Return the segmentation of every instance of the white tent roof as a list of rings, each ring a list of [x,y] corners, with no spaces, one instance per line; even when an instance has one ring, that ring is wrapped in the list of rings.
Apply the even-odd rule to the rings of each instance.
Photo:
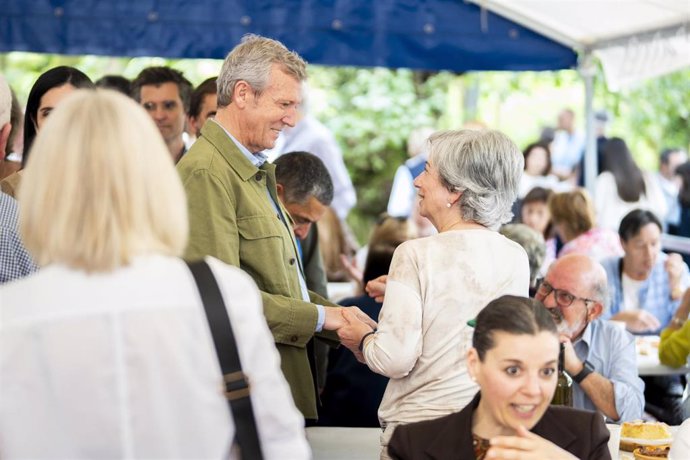
[[[665,74],[690,66],[690,0],[470,0],[480,6],[538,32],[552,39],[583,53],[592,52],[602,63],[609,88],[613,90],[634,84],[644,79]]]

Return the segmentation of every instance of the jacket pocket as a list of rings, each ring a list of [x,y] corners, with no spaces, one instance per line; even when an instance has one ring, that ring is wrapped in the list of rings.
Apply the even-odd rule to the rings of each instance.
[[[292,257],[291,242],[283,223],[273,215],[240,217],[237,222],[240,239],[240,252],[241,268],[251,276],[257,284],[259,289],[270,293],[288,295],[289,289],[288,272],[286,268],[289,264],[288,258]]]

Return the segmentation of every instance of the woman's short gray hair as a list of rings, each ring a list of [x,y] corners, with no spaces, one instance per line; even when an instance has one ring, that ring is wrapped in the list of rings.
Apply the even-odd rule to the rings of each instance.
[[[429,157],[438,171],[442,182],[450,191],[461,192],[459,207],[463,220],[477,222],[495,231],[501,224],[510,221],[513,215],[511,209],[516,198],[524,163],[523,156],[517,146],[503,133],[492,130],[454,130],[437,132],[429,138]]]
[[[225,59],[217,81],[218,95],[218,107],[228,106],[232,101],[232,96],[236,83],[241,80],[247,82],[259,96],[267,86],[272,64],[279,64],[284,71],[301,82],[306,79],[306,62],[296,53],[289,50],[281,43],[275,40],[253,34],[247,34],[242,39],[241,43],[231,50]]]

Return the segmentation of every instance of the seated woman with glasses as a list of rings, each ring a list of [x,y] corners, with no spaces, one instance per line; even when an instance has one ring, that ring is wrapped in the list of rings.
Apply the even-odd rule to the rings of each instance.
[[[609,434],[602,417],[595,412],[550,405],[556,387],[559,346],[558,332],[550,313],[540,301],[514,296],[502,296],[488,304],[478,315],[471,348],[467,355],[467,364],[471,377],[479,384],[480,390],[469,405],[459,412],[437,419],[400,426],[395,430],[389,445],[389,456],[394,459],[411,459],[430,458],[439,459],[532,458],[558,460],[563,459],[611,459],[607,444]]]

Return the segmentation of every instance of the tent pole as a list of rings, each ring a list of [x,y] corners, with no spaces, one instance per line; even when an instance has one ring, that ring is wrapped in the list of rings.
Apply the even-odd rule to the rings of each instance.
[[[584,168],[585,172],[584,183],[586,188],[593,197],[594,195],[595,180],[598,174],[596,136],[594,129],[594,112],[593,107],[594,85],[594,81],[596,70],[591,52],[588,50],[584,54],[579,67],[580,74],[584,80],[585,92],[586,144],[585,145]]]

